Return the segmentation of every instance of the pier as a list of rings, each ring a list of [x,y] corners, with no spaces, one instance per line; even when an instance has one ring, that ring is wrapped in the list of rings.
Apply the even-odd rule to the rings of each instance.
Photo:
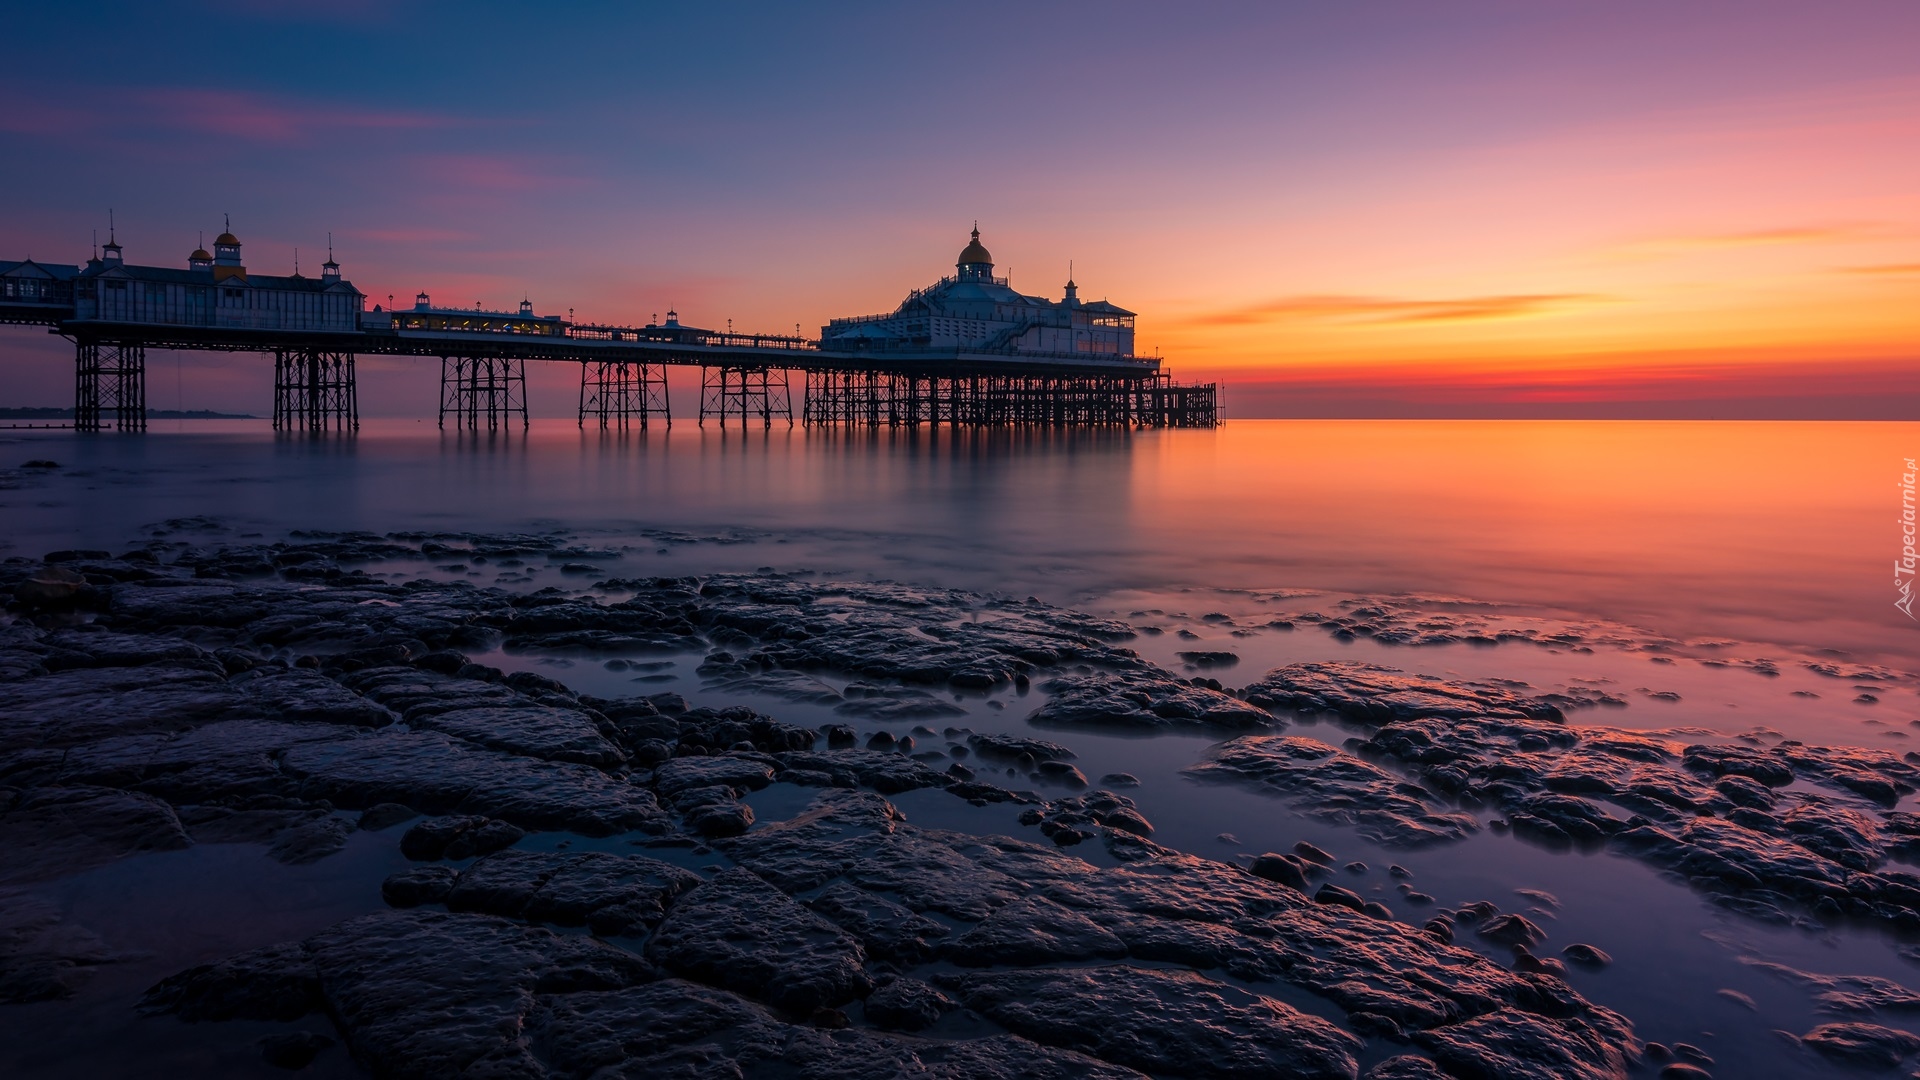
[[[232,231],[222,232],[212,254],[197,248],[184,269],[127,265],[114,238],[84,266],[0,261],[0,324],[44,327],[75,345],[75,429],[85,432],[146,429],[146,361],[150,349],[254,353],[274,363],[273,425],[279,430],[353,430],[360,423],[355,359],[371,355],[434,357],[442,362],[438,423],[477,430],[527,423],[526,364],[571,364],[580,367],[579,422],[616,430],[671,422],[668,367],[698,367],[702,373],[697,422],[871,426],[1213,427],[1219,419],[1215,386],[1174,384],[1158,358],[1132,355],[1132,314],[1103,301],[1081,304],[1070,281],[1061,302],[1021,296],[996,277],[976,231],[955,275],[914,293],[893,314],[830,321],[819,338],[712,331],[684,324],[671,311],[665,321],[634,327],[576,323],[521,305],[517,313],[438,307],[422,292],[411,309],[365,309],[366,297],[343,278],[331,252],[319,278],[248,274]]]

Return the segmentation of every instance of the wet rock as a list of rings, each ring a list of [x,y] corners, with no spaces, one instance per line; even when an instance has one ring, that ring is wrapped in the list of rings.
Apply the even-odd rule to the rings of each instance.
[[[1597,969],[1609,966],[1612,962],[1612,956],[1595,946],[1575,942],[1564,947],[1562,952],[1570,962],[1583,967]]]
[[[444,902],[459,877],[458,871],[446,866],[429,865],[410,868],[389,876],[382,884],[382,897],[391,907],[408,908]]]
[[[1546,1076],[1571,1080],[1620,1080],[1627,1075],[1628,1052],[1611,1034],[1579,1021],[1555,1023],[1542,1016],[1513,1009],[1504,1009],[1457,1023],[1431,1029],[1414,1035],[1414,1041],[1429,1051],[1446,1071],[1457,1076],[1485,1077],[1489,1080],[1526,1080]]]
[[[806,752],[779,754],[776,759],[782,770],[826,775],[837,786],[869,788],[883,794],[893,794],[925,788],[945,788],[953,781],[942,772],[930,768],[927,764],[896,753],[877,751],[840,751],[826,754]]]
[[[268,1064],[278,1068],[293,1070],[305,1069],[321,1052],[335,1044],[334,1038],[315,1032],[297,1032],[264,1036],[259,1041],[262,1059]]]
[[[91,976],[95,969],[117,959],[97,935],[67,919],[57,907],[46,899],[9,890],[0,890],[0,1005],[62,999],[72,996]]]
[[[1357,911],[1364,911],[1367,902],[1353,891],[1325,882],[1313,896],[1316,903],[1347,907]]]
[[[1539,926],[1523,916],[1515,914],[1494,916],[1479,923],[1475,932],[1484,939],[1503,945],[1533,947],[1545,940],[1546,934]]]
[[[869,956],[910,967],[926,962],[950,931],[946,924],[920,915],[885,897],[843,882],[834,885],[807,902],[807,907],[857,938]]]
[[[1712,1074],[1702,1067],[1686,1062],[1673,1062],[1662,1067],[1659,1073],[1660,1080],[1711,1080]]]
[[[370,831],[380,831],[413,819],[419,816],[417,812],[402,804],[396,803],[383,803],[369,807],[361,813],[357,823],[359,829]]]
[[[1489,683],[1448,681],[1367,663],[1311,662],[1277,668],[1241,691],[1247,702],[1264,707],[1306,712],[1333,712],[1353,719],[1377,723],[1421,717],[1459,718],[1484,716],[1561,720],[1559,708],[1538,698],[1519,694],[1508,686]]]
[[[1165,673],[1154,671],[1127,671],[1091,676],[1069,676],[1050,680],[1042,686],[1052,697],[1030,715],[1029,722],[1042,727],[1081,727],[1144,730],[1243,730],[1276,727],[1282,722],[1272,715],[1217,690],[1194,686]]]
[[[1449,1080],[1448,1075],[1429,1059],[1411,1055],[1400,1055],[1380,1061],[1364,1075],[1363,1080]]]
[[[1109,836],[1113,830],[1143,838],[1150,837],[1155,829],[1139,811],[1133,800],[1109,791],[1099,790],[1084,795],[1061,799],[1024,811],[1020,819],[1022,824],[1038,826],[1044,835],[1057,840],[1059,834],[1066,830],[1079,830],[1084,833],[1103,832]]]
[[[445,859],[459,860],[492,853],[511,846],[525,836],[524,831],[508,823],[477,815],[463,815],[425,820],[408,829],[401,838],[401,851],[407,858],[422,861]]]
[[[1307,841],[1298,841],[1294,846],[1293,851],[1295,855],[1309,862],[1325,867],[1330,867],[1335,860],[1332,854]]]
[[[1748,958],[1743,961],[1755,968],[1797,985],[1816,991],[1815,1002],[1820,1009],[1831,1012],[1864,1014],[1880,1011],[1920,1014],[1920,993],[1891,980],[1876,976],[1858,975],[1828,975],[1802,971],[1785,965]]]
[[[931,985],[916,979],[899,977],[877,988],[865,1001],[866,1017],[881,1028],[911,1032],[923,1030],[935,1023],[946,1013],[958,1007],[958,1003]]]
[[[1113,788],[1123,788],[1140,786],[1140,780],[1131,773],[1107,773],[1100,778],[1100,782],[1104,787]]]
[[[775,767],[759,757],[730,755],[707,757],[680,757],[663,763],[655,770],[654,787],[661,794],[670,796],[691,788],[721,786],[747,791],[763,788],[773,779]]]
[[[737,836],[746,832],[754,822],[755,816],[751,807],[734,796],[730,788],[708,787],[684,790],[674,798],[675,809],[683,813],[687,829],[698,835],[711,838]]]
[[[613,989],[645,980],[650,974],[640,958],[588,939],[568,937],[483,916],[411,912],[352,919],[306,941],[328,1009],[345,1030],[355,1055],[382,1075],[427,1077],[480,1067],[531,1072],[536,1067],[516,1034],[532,1004],[530,990]]]
[[[265,1020],[291,1021],[323,1006],[320,982],[309,951],[298,943],[275,945],[238,954],[215,963],[197,966],[168,977],[148,990],[141,1001],[143,1010],[171,1013],[186,1021]]]
[[[1292,736],[1243,736],[1214,749],[1208,759],[1185,770],[1188,775],[1210,780],[1246,783],[1287,799],[1297,810],[1317,820],[1352,826],[1363,836],[1383,845],[1410,848],[1457,840],[1477,831],[1478,825],[1471,815],[1443,810],[1421,798],[1434,799],[1426,790],[1317,740]]]
[[[967,710],[953,702],[922,690],[898,686],[860,686],[856,685],[847,687],[848,699],[835,706],[835,713],[886,722],[964,716]]]
[[[60,566],[44,566],[14,586],[14,597],[19,603],[30,608],[57,608],[72,604],[88,586],[85,576]]]
[[[479,912],[565,926],[586,926],[602,936],[635,935],[657,925],[676,899],[700,884],[698,875],[645,856],[590,852],[575,853],[503,851],[478,860],[461,873],[444,898],[449,910]]]
[[[698,1068],[701,1075],[779,1075],[804,1080],[836,1080],[840,1077],[926,1076],[946,1080],[1079,1080],[1137,1080],[1138,1074],[1080,1055],[1046,1048],[1017,1037],[1004,1035],[947,1042],[897,1038],[861,1029],[822,1030],[785,1024],[754,1004],[726,992],[673,978],[607,993],[557,995],[544,1000],[533,1012],[527,1028],[530,1042],[553,1071],[563,1075],[667,1076]]]
[[[942,956],[961,966],[978,967],[997,965],[1036,965],[1061,961],[1124,958],[1128,948],[1119,938],[1084,915],[1042,897],[1029,897],[1003,906],[986,919],[942,948]]]
[[[1268,853],[1256,858],[1249,869],[1254,875],[1305,893],[1309,887],[1305,874],[1294,859],[1283,855]]]
[[[1908,1032],[1868,1023],[1837,1023],[1818,1026],[1801,1038],[1802,1043],[1828,1060],[1857,1068],[1886,1070],[1897,1067],[1920,1047],[1920,1038]]]
[[[353,828],[347,821],[335,815],[326,814],[284,830],[275,836],[269,848],[269,854],[278,861],[292,865],[302,865],[311,863],[344,849]]]
[[[308,799],[326,799],[344,808],[362,808],[383,802],[403,802],[427,813],[484,814],[525,828],[560,828],[595,836],[664,825],[660,810],[651,793],[588,766],[524,758],[468,746],[441,733],[382,731],[347,739],[297,746],[285,754],[281,767],[297,781],[297,793]]]
[[[1749,779],[1769,788],[1783,787],[1793,782],[1793,771],[1788,765],[1765,752],[1744,747],[1721,745],[1696,745],[1685,748],[1684,764],[1687,768],[1716,777],[1737,776]]]
[[[205,665],[157,664],[131,668],[76,669],[10,682],[6,699],[0,702],[0,752],[84,746],[107,738],[155,732],[175,732],[214,720],[239,717],[247,708],[245,695],[213,669],[218,666],[209,660]]]
[[[761,999],[790,1014],[805,1015],[818,1008],[835,1006],[864,995],[873,985],[863,968],[865,956],[860,944],[833,924],[812,913],[746,869],[726,870],[679,900],[647,944],[647,957],[678,974]]]
[[[455,709],[423,715],[415,714],[408,722],[415,728],[440,731],[479,746],[552,761],[564,761],[605,768],[625,763],[627,755],[603,735],[591,718],[580,710],[524,705],[517,707],[486,707]]]
[[[1024,754],[1035,762],[1066,761],[1076,756],[1069,748],[1049,741],[1005,734],[972,734],[967,736],[967,745],[981,757],[999,761],[1016,761]]]
[[[0,885],[29,883],[63,877],[137,853],[182,849],[193,843],[170,806],[148,795],[89,786],[39,788],[27,791],[0,814],[0,846],[8,855],[0,865]]]
[[[1208,650],[1178,651],[1177,657],[1191,666],[1206,669],[1231,667],[1239,663],[1239,656],[1231,651]]]
[[[896,807],[872,793],[830,790],[820,794],[806,810],[788,821],[768,824],[744,836],[716,842],[730,857],[789,893],[818,888],[840,876],[869,891],[888,892],[916,913],[937,913],[972,922],[983,920],[995,909],[1045,885],[1082,878],[1094,871],[1086,862],[1045,847],[1001,837],[984,837],[908,827]]]
[[[955,977],[949,980],[963,1003],[1017,1033],[1044,1044],[1087,1053],[1113,1063],[1156,1073],[1203,1077],[1320,1077],[1350,1080],[1358,1073],[1353,1055],[1361,1048],[1360,1040],[1329,1023],[1279,1002],[1193,973],[1118,966],[1110,967],[992,972]]]

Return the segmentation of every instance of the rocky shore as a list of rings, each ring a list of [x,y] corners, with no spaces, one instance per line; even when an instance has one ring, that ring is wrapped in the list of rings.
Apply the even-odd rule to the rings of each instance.
[[[411,868],[365,886],[388,910],[178,972],[150,989],[141,1008],[189,1024],[247,1021],[285,1025],[259,1042],[263,1061],[292,1069],[335,1054],[380,1077],[764,1076],[1497,1078],[1707,1075],[1711,1065],[1640,1041],[1626,1018],[1575,991],[1566,965],[1605,965],[1604,949],[1580,942],[1556,957],[1529,916],[1484,902],[1444,906],[1405,880],[1392,907],[1333,883],[1333,857],[1311,845],[1232,863],[1162,846],[1120,776],[1089,778],[1073,763],[1072,732],[1207,732],[1222,740],[1187,772],[1198,781],[1249,786],[1383,846],[1416,850],[1508,829],[1548,846],[1609,850],[1653,865],[1742,917],[1802,927],[1850,920],[1920,937],[1920,877],[1892,865],[1920,854],[1920,817],[1894,808],[1920,786],[1914,755],[1760,739],[1696,743],[1571,721],[1568,711],[1605,702],[1351,663],[1289,664],[1234,688],[1152,664],[1127,647],[1134,628],[1033,601],[778,573],[622,580],[562,537],[350,535],[239,547],[66,553],[0,564],[0,590],[12,596],[0,656],[0,1002],[60,1000],[116,958],[91,929],[66,921],[34,888],[118,860],[200,844],[253,843],[289,865],[327,860],[364,832],[395,846]],[[495,653],[585,656],[614,665],[692,651],[706,686],[829,708],[842,722],[802,725],[744,707],[696,707],[674,692],[607,698],[472,659]],[[1912,1059],[1920,1040],[1874,1019],[1920,1001],[1904,988],[1843,985],[1848,1017],[1790,1037],[1792,1052],[1843,1065],[1888,1069]],[[370,565],[528,561],[581,567],[582,590],[513,591],[366,572]],[[895,800],[909,791],[1018,810],[1021,836],[985,835],[914,825]],[[1033,689],[1032,734],[971,731],[954,695]],[[1336,715],[1353,735],[1339,746],[1284,730],[1309,714]],[[761,821],[753,793],[788,789],[792,815]]]

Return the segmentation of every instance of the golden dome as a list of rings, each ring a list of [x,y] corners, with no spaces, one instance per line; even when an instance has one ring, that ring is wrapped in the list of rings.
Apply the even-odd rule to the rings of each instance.
[[[958,265],[981,264],[991,265],[993,261],[989,251],[980,243],[978,226],[973,229],[971,241],[961,252],[957,261]]]
[[[216,246],[238,246],[241,242],[230,232],[224,232],[216,238]]]
[[[197,248],[189,257],[190,261],[211,261],[213,257],[203,248]]]

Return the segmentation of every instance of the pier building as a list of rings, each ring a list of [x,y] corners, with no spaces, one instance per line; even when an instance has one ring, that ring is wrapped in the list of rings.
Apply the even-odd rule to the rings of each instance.
[[[1076,283],[1069,277],[1059,301],[1014,291],[1009,278],[995,276],[993,257],[982,243],[977,223],[968,243],[958,256],[955,273],[913,292],[891,313],[835,319],[822,328],[822,347],[879,353],[909,353],[933,348],[987,354],[1132,358],[1136,314],[1104,300],[1081,301]]]
[[[73,320],[243,329],[357,333],[364,296],[341,276],[341,269],[330,253],[319,277],[269,275],[249,272],[242,259],[242,244],[228,228],[215,239],[213,254],[200,247],[187,255],[185,267],[138,266],[125,261],[122,248],[112,236],[73,278]]]

